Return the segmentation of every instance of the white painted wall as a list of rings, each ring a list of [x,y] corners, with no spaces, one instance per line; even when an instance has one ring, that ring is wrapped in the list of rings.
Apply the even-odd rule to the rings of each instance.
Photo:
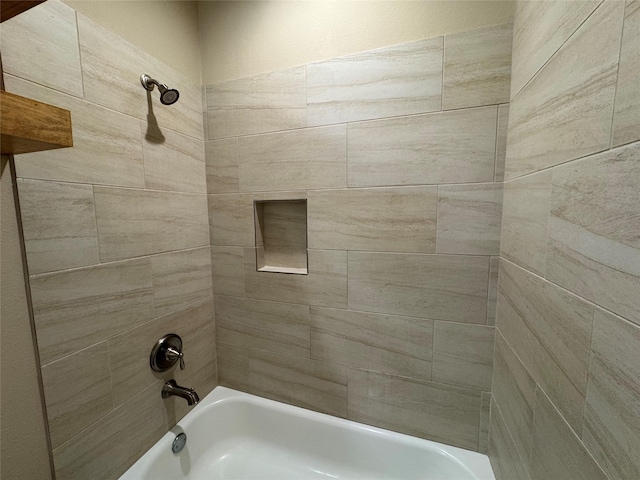
[[[196,1],[128,0],[107,1],[101,0],[64,0],[65,3],[168,65],[181,72],[196,85],[201,84],[201,60],[198,30],[198,6]]]

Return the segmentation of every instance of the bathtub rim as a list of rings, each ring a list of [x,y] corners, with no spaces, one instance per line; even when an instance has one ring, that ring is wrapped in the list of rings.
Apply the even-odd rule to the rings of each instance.
[[[409,435],[304,408],[218,385],[208,394],[165,434],[142,455],[119,479],[126,480],[137,478],[131,475],[143,471],[144,465],[157,454],[162,454],[162,450],[169,452],[175,436],[189,430],[203,412],[215,406],[236,402],[252,404],[264,408],[337,427],[355,431],[362,431],[369,435],[380,437],[406,445],[419,448],[428,448],[436,453],[447,457],[467,470],[478,480],[495,480],[495,476],[487,455],[477,452],[435,441]]]

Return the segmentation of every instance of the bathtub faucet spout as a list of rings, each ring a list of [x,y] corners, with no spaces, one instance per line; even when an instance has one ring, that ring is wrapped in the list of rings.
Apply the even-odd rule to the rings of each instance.
[[[178,396],[187,400],[188,405],[192,406],[197,404],[200,401],[199,397],[193,388],[188,388],[182,387],[177,384],[175,380],[171,379],[165,383],[162,389],[162,398],[168,398],[171,396]]]

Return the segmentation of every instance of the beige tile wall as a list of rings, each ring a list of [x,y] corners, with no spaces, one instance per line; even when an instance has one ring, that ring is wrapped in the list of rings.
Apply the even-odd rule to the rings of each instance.
[[[515,20],[512,85],[506,157],[506,177],[502,228],[489,454],[498,480],[567,478],[624,479],[640,477],[640,369],[640,300],[640,95],[637,71],[640,55],[638,1],[595,1],[519,1]]]
[[[513,39],[512,75],[510,24],[400,45],[205,87],[207,91],[56,0],[3,24],[1,37],[6,89],[72,110],[75,148],[19,157],[16,162],[35,318],[57,478],[116,478],[188,410],[184,402],[160,399],[161,379],[148,371],[148,346],[169,329],[184,336],[188,369],[175,373],[178,382],[196,386],[202,396],[220,382],[252,393],[395,430],[489,453],[498,479],[633,478],[640,476],[639,392],[640,288],[640,141],[638,81],[638,1],[518,2]],[[256,273],[252,203],[259,199],[308,198],[309,276]],[[142,90],[137,77],[146,72],[181,90],[180,102],[167,108]],[[506,175],[504,210],[501,183]]]
[[[216,310],[218,365],[221,384],[296,405],[475,450],[487,451],[502,203],[502,193],[510,78],[511,24],[476,31],[403,44],[206,87],[208,139],[205,143],[210,216],[211,252]],[[252,202],[257,201],[307,198],[308,276],[257,272]]]
[[[51,0],[1,25],[3,63],[7,90],[71,110],[74,148],[16,156],[19,197],[24,227],[36,330],[57,479],[115,479],[187,412],[186,401],[163,400],[159,394],[164,380],[175,374],[179,383],[195,387],[202,397],[217,384],[213,302],[200,85],[191,85],[183,76],[58,1]],[[149,367],[149,351],[160,336],[174,331],[185,341],[186,370],[154,376]],[[181,91],[180,101],[171,107],[161,105],[155,90],[148,98],[138,79],[145,72]]]

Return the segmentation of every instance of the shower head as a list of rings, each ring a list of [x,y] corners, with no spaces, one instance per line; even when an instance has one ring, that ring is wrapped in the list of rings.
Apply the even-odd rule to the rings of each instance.
[[[154,89],[154,85],[157,85],[160,92],[160,101],[165,105],[170,105],[175,103],[179,98],[179,94],[178,90],[174,89],[170,89],[164,84],[160,84],[159,82],[145,74],[142,74],[140,78],[141,83],[146,90],[151,91]]]

